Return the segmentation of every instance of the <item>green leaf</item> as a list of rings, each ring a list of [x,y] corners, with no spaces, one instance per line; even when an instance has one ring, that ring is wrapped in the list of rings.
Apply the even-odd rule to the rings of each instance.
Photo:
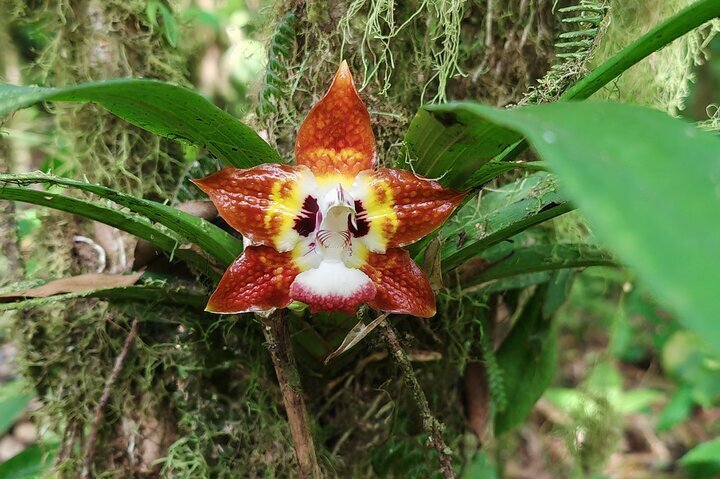
[[[42,477],[43,473],[53,464],[57,448],[57,444],[47,444],[43,445],[33,445],[4,462],[0,464],[0,476],[4,479],[32,479]]]
[[[168,42],[172,47],[176,47],[179,35],[177,24],[173,15],[169,8],[163,3],[159,3],[158,6],[163,20],[164,34]]]
[[[694,3],[658,25],[595,69],[588,75],[577,82],[565,92],[561,98],[562,100],[581,99],[587,98],[628,69],[654,52],[659,50],[673,41],[707,22],[720,16],[720,3],[716,0],[702,0]]]
[[[163,204],[125,194],[100,185],[41,174],[7,175],[0,174],[0,183],[26,185],[41,183],[64,186],[90,192],[114,202],[161,224],[182,237],[189,242],[196,244],[209,254],[221,261],[224,265],[229,265],[242,251],[242,241],[202,218],[197,217]],[[97,220],[103,222],[101,218]]]
[[[720,204],[718,193],[720,182],[720,139],[689,124],[660,112],[639,107],[609,103],[560,103],[534,106],[513,110],[502,110],[470,103],[428,106],[438,112],[461,110],[474,112],[481,121],[491,121],[522,133],[561,181],[563,190],[584,213],[597,236],[615,252],[622,261],[634,268],[655,293],[657,299],[716,350],[720,350],[720,325],[715,321],[720,302],[716,285],[720,283],[720,268],[708,267],[708,256],[720,246]]]
[[[450,271],[470,259],[481,255],[486,249],[503,241],[530,227],[569,211],[572,209],[558,189],[557,179],[546,173],[538,173],[509,184],[499,189],[467,202],[440,230],[439,234],[443,239],[441,254],[443,272]],[[425,243],[421,242],[416,248],[420,250]]]
[[[25,381],[20,379],[16,379],[6,383],[0,387],[0,436],[4,435],[24,412],[34,394]],[[4,477],[0,473],[0,477]]]
[[[176,284],[145,274],[141,279],[141,284],[100,288],[68,293],[62,293],[46,296],[15,300],[11,302],[4,302],[4,298],[0,297],[0,311],[29,309],[54,302],[78,298],[90,297],[108,300],[115,302],[131,301],[151,303],[165,303],[186,306],[196,309],[204,310],[207,302],[207,295],[202,291],[187,287],[181,284]],[[32,287],[38,287],[45,283],[39,283]],[[12,293],[12,290],[4,293]]]
[[[510,399],[511,405],[496,414],[494,421],[495,434],[499,435],[512,429],[525,419],[536,402],[547,388],[554,377],[557,357],[557,334],[550,321],[543,316],[543,306],[548,290],[546,284],[538,287],[524,308],[516,324],[497,352],[496,356],[498,364],[502,370],[506,396]]]
[[[526,247],[506,248],[493,248],[493,255],[483,255],[483,258],[495,263],[477,274],[470,277],[464,277],[462,286],[465,288],[492,281],[522,274],[542,272],[601,265],[610,266],[615,265],[610,254],[594,246],[586,244],[541,244]]]
[[[510,130],[499,127],[491,122],[477,121],[468,122],[464,112],[449,116],[427,109],[420,109],[413,119],[405,139],[408,151],[405,167],[411,167],[419,174],[430,177],[439,177],[450,171],[439,180],[443,185],[460,189],[475,187],[481,184],[475,173],[493,157],[499,162],[509,161],[517,157],[527,148],[528,144]],[[715,0],[700,0],[655,27],[594,70],[567,90],[560,100],[586,99],[631,67],[683,35],[720,15],[720,3]],[[463,178],[463,171],[468,175]]]
[[[278,153],[249,127],[212,104],[199,94],[181,87],[153,80],[137,79],[124,79],[88,83],[58,88],[49,88],[0,84],[0,117],[21,108],[25,108],[44,101],[95,102],[101,105],[117,116],[139,127],[168,138],[187,142],[203,147],[229,165],[246,168],[269,162],[281,162]]]
[[[685,384],[677,389],[668,403],[660,413],[657,421],[656,428],[659,432],[667,431],[676,425],[686,420],[690,416],[694,404],[692,392],[692,389]]]
[[[24,187],[6,186],[0,186],[0,199],[26,202],[76,214],[114,227],[139,237],[155,244],[171,256],[175,256],[203,270],[208,268],[207,261],[191,250],[178,248],[182,242],[170,231],[156,227],[143,218],[130,214],[93,202],[75,199],[54,193],[39,191]]]
[[[472,180],[482,166],[501,153],[509,146],[522,139],[516,132],[489,122],[474,121],[471,115],[466,116],[461,112],[447,116],[420,109],[412,120],[405,137],[405,143],[407,150],[407,157],[401,167],[412,168],[417,174],[430,178],[436,178],[443,186],[464,189],[479,184],[479,179]]]
[[[708,479],[718,476],[714,475],[720,472],[720,438],[717,438],[701,444],[692,449],[679,460],[680,464],[686,467],[694,479]]]

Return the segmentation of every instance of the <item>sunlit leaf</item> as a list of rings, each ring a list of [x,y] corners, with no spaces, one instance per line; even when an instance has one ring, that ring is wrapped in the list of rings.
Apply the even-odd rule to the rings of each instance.
[[[194,144],[204,148],[229,165],[245,168],[268,162],[282,161],[276,151],[249,127],[211,103],[199,94],[181,87],[153,80],[139,79],[123,79],[88,83],[58,88],[49,88],[0,84],[0,116],[43,101],[92,102],[98,103],[119,117],[139,127],[168,138]]]

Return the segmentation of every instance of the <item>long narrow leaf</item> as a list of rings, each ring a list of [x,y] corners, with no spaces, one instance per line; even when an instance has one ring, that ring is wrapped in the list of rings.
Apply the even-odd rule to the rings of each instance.
[[[25,187],[9,186],[0,185],[0,199],[25,202],[75,214],[104,223],[148,241],[158,246],[170,255],[175,256],[201,269],[207,269],[207,260],[205,260],[192,250],[179,248],[183,242],[171,232],[158,228],[143,218],[92,202],[76,199],[53,193],[34,190]]]
[[[602,64],[572,86],[562,95],[561,100],[569,100],[586,99],[606,85],[615,78],[640,61],[687,33],[711,20],[720,16],[720,2],[716,0],[701,0],[692,4],[650,30],[644,35]]]
[[[38,173],[39,174],[9,175],[0,175],[0,183],[26,185],[41,183],[65,186],[90,192],[114,202],[159,223],[183,237],[189,242],[194,243],[226,265],[230,264],[242,251],[242,242],[218,227],[201,218],[189,214],[163,204],[131,196],[100,185],[87,183]]]
[[[276,151],[249,127],[215,106],[199,94],[181,87],[153,80],[139,79],[123,79],[88,83],[59,88],[49,88],[0,84],[0,116],[43,101],[96,102],[117,116],[139,127],[168,138],[187,142],[205,148],[228,165],[245,168],[268,162],[282,161]]]
[[[516,248],[499,248],[490,255],[485,255],[485,259],[491,262],[490,266],[484,267],[476,275],[469,271],[463,275],[462,288],[468,288],[476,285],[514,276],[564,269],[594,266],[615,266],[616,264],[609,253],[592,245],[582,244],[543,244]]]

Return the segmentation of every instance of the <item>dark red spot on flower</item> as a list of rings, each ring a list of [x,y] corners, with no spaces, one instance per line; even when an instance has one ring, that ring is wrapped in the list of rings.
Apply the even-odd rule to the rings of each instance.
[[[354,205],[356,214],[355,217],[355,225],[353,225],[352,219],[348,216],[348,228],[354,237],[358,238],[367,235],[369,231],[369,223],[367,219],[367,215],[365,209],[362,204],[361,200],[355,200]]]
[[[307,196],[303,203],[301,213],[295,219],[293,228],[303,237],[307,237],[311,233],[315,231],[319,207],[317,199],[311,196]]]

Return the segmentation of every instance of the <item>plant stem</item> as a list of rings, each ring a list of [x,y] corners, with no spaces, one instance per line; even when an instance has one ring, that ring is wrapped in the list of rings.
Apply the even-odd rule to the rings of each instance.
[[[666,46],[676,39],[701,26],[712,19],[720,17],[720,0],[700,0],[659,24],[628,46],[596,68],[587,76],[579,80],[566,90],[559,100],[563,101],[587,99],[592,95],[631,67],[650,55]],[[528,143],[524,138],[508,148],[496,157],[498,161],[512,161],[528,148]]]
[[[272,360],[282,395],[298,464],[300,478],[319,479],[321,476],[311,432],[309,418],[303,395],[300,378],[293,353],[287,321],[283,310],[277,310],[268,317],[262,319],[263,331]]]
[[[109,400],[112,387],[117,379],[122,369],[124,361],[136,336],[138,325],[137,318],[132,322],[130,330],[126,338],[121,351],[115,360],[113,368],[110,375],[107,379],[100,399],[95,410],[95,414],[88,437],[87,445],[83,461],[83,466],[81,474],[81,479],[86,479],[90,477],[90,470],[95,452],[98,431],[104,412],[103,412]]]
[[[440,469],[445,479],[454,479],[455,475],[452,466],[452,451],[445,443],[442,437],[444,426],[431,412],[426,396],[419,383],[408,358],[400,343],[395,330],[389,321],[383,321],[380,326],[383,331],[383,335],[393,357],[402,370],[404,380],[410,388],[421,412],[423,429],[429,436],[431,444],[438,452],[440,464]]]
[[[580,80],[573,85],[561,96],[560,100],[586,99],[629,68],[654,52],[659,50],[673,41],[709,21],[720,16],[720,2],[716,0],[701,0],[691,5],[653,28],[644,35],[596,68],[586,77]]]

